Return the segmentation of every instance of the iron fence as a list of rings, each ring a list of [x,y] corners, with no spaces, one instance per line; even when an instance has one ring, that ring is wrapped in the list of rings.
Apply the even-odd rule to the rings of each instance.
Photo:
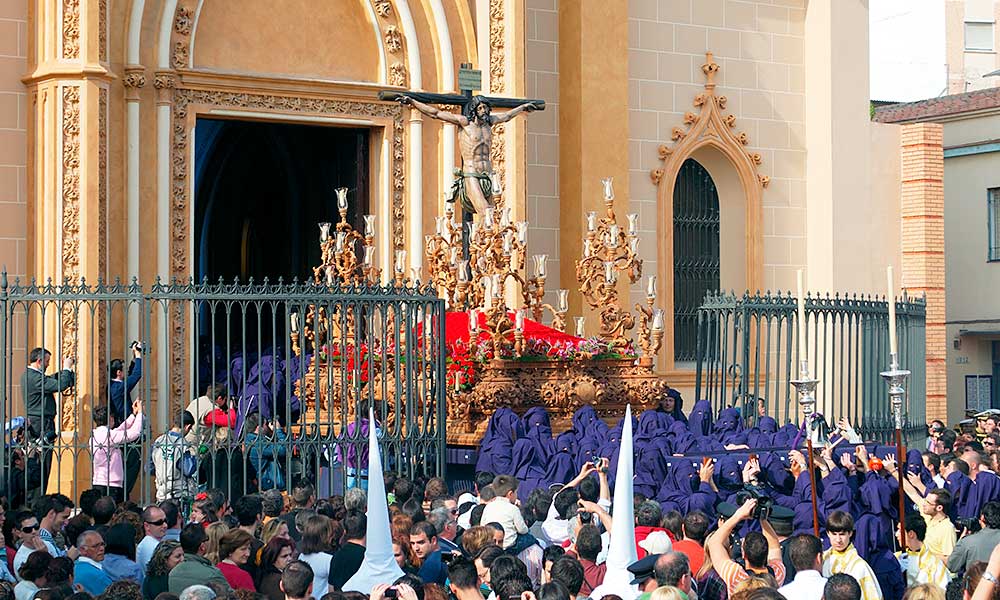
[[[199,489],[222,488],[231,499],[252,491],[273,488],[287,490],[300,481],[313,482],[322,496],[366,483],[368,407],[375,411],[385,469],[406,474],[443,475],[445,455],[445,308],[432,288],[405,286],[327,286],[305,283],[157,282],[147,289],[137,284],[10,284],[5,273],[0,278],[0,422],[5,423],[5,438],[0,450],[4,490],[15,507],[42,493],[59,491],[75,499],[87,488],[110,484],[109,491],[143,501],[169,497],[188,503]],[[27,363],[33,347],[50,350],[52,365],[44,381]],[[178,419],[186,408],[195,418],[195,426],[185,434]],[[97,426],[106,413],[113,415],[105,430]],[[121,360],[121,381],[116,381],[115,359]]]
[[[698,358],[696,372],[696,398],[710,400],[714,410],[736,405],[752,424],[761,410],[781,422],[800,422],[802,418],[794,389],[790,383],[798,374],[797,328],[804,324],[798,323],[796,300],[793,296],[708,293],[698,313]],[[831,424],[845,416],[865,439],[890,443],[895,428],[886,385],[879,374],[889,367],[888,302],[870,297],[839,296],[808,297],[805,303],[807,352],[814,377],[818,378],[817,408]],[[901,367],[911,371],[904,408],[904,434],[911,443],[925,437],[925,301],[904,297],[896,306],[898,346]]]

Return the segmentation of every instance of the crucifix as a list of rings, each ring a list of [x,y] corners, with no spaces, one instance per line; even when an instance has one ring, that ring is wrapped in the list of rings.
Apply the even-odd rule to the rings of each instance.
[[[493,97],[473,95],[473,91],[481,87],[481,73],[471,69],[471,65],[463,64],[459,72],[459,86],[463,94],[436,94],[432,93],[383,91],[379,93],[379,99],[394,101],[410,106],[429,117],[458,126],[459,130],[458,138],[462,159],[462,167],[455,170],[455,177],[449,202],[460,202],[465,211],[482,215],[491,205],[492,195],[500,190],[490,157],[493,136],[492,125],[509,121],[519,114],[536,110],[545,110],[545,101],[538,100]],[[459,114],[440,109],[434,105],[456,105],[462,110]],[[495,115],[491,114],[492,108],[508,108],[511,110]]]

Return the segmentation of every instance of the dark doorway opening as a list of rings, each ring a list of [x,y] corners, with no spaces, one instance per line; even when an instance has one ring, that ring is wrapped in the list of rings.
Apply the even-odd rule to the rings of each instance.
[[[363,224],[363,215],[369,212],[370,186],[369,129],[206,118],[199,118],[195,126],[194,273],[197,279],[253,282],[310,280],[320,260],[318,223],[340,221],[334,188],[348,187],[348,221],[358,230]],[[198,333],[203,358],[210,352],[226,364],[237,354],[247,358],[284,345],[288,317],[281,306],[248,303],[240,306],[203,306],[199,308]]]

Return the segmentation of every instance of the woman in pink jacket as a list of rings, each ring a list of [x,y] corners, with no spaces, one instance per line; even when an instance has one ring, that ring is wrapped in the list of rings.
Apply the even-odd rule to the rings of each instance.
[[[104,492],[120,504],[124,499],[124,471],[122,447],[126,442],[133,442],[139,438],[142,432],[143,422],[141,400],[135,400],[132,404],[132,414],[128,416],[124,423],[118,424],[114,422],[114,415],[109,415],[108,406],[97,406],[92,413],[95,426],[90,442],[90,446],[93,459],[93,487]]]

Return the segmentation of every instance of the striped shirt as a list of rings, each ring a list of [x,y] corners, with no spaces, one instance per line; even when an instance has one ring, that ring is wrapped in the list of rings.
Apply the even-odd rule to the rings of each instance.
[[[908,550],[906,560],[902,556],[902,552],[896,554],[901,563],[905,560],[907,564],[906,572],[907,578],[907,586],[914,586],[919,584],[928,583],[935,585],[944,590],[951,579],[951,575],[942,561],[928,549],[927,545],[923,545],[919,551]]]
[[[845,573],[855,578],[858,582],[862,591],[862,600],[882,600],[883,596],[880,586],[871,568],[858,554],[852,543],[842,553],[831,549],[824,552],[822,572],[823,576],[827,578],[834,574]]]
[[[725,583],[729,594],[734,594],[740,584],[747,580],[749,580],[751,576],[746,569],[734,561],[728,560],[716,567],[716,570]],[[783,562],[780,556],[768,558],[767,566],[773,574],[779,587],[783,585],[785,577],[785,571]]]

